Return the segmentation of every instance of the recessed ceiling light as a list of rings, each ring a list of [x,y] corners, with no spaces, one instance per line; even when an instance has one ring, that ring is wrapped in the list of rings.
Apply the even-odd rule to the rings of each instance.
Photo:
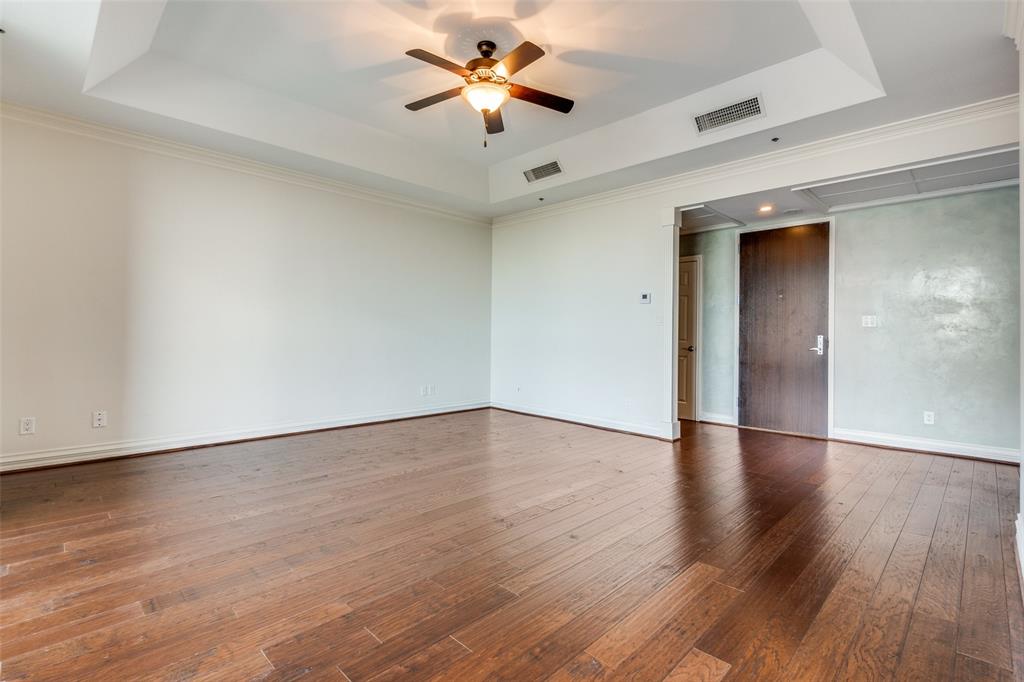
[[[764,214],[770,213],[774,210],[774,206],[771,204],[764,204],[759,207],[758,212]]]

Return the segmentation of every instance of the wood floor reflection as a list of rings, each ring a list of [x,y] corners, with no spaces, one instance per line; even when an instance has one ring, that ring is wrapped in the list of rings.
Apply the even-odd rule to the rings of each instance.
[[[457,414],[0,476],[0,676],[6,680],[476,680],[673,680],[1024,679],[1024,619],[1013,544],[1019,480],[1018,467],[687,423],[676,444],[494,410]]]

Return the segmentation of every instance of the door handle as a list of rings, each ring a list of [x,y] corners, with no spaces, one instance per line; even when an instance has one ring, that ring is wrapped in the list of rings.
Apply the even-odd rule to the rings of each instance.
[[[824,335],[817,335],[816,339],[817,341],[817,345],[808,349],[810,351],[815,351],[819,356],[824,354]]]
[[[692,352],[696,349],[695,348],[693,345],[689,345],[686,350],[690,352]]]

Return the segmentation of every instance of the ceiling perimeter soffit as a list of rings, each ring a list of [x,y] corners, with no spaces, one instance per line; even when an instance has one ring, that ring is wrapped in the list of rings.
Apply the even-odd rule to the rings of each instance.
[[[516,153],[489,164],[485,155],[469,160],[446,149],[443,129],[436,139],[412,138],[276,90],[259,86],[152,48],[168,8],[168,0],[101,1],[83,90],[84,94],[295,152],[453,196],[499,202],[529,194],[538,188],[526,182],[523,171],[558,159],[564,173],[544,181],[546,188],[575,182],[885,96],[875,66],[850,4],[845,0],[825,3],[808,1],[779,2],[779,7],[803,17],[812,33],[805,52],[757,68],[646,109],[539,146],[517,145]],[[693,116],[756,96],[763,107],[761,115],[708,132],[698,133]],[[578,49],[564,58],[581,59]],[[613,69],[618,66],[597,61],[602,68]],[[531,121],[528,114],[520,117],[524,126]],[[702,58],[699,53],[685,57],[692,61]],[[446,50],[461,50],[462,46],[445,46]],[[585,96],[577,108],[588,105]],[[417,45],[396,45],[403,50]],[[558,43],[555,35],[544,37]]]

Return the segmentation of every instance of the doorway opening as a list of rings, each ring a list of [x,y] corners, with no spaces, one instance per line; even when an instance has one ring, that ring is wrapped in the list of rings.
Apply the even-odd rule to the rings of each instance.
[[[680,257],[678,264],[678,300],[677,315],[678,327],[677,362],[677,419],[696,421],[700,413],[697,404],[699,400],[700,385],[701,321],[702,297],[702,255]]]
[[[673,415],[678,426],[692,420],[827,438],[833,431],[833,373],[834,255],[835,233],[833,217],[807,217],[802,221],[719,224],[695,229],[678,226],[673,338]]]

